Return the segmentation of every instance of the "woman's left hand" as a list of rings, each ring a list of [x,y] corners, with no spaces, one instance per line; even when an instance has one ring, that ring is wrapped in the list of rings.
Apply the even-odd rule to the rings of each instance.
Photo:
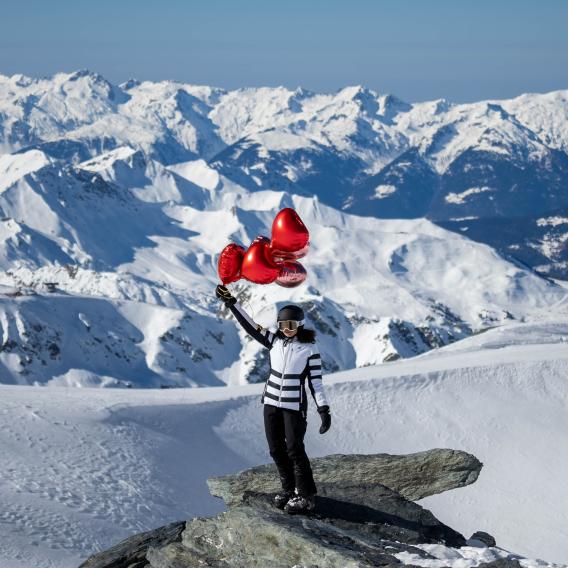
[[[236,302],[236,298],[234,297],[226,286],[222,285],[217,285],[215,291],[216,297],[220,299],[224,302],[226,306],[231,306]]]

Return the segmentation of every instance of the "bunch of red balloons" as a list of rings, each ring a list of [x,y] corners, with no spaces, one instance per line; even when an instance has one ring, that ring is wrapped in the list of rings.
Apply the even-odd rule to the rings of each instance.
[[[218,262],[218,273],[221,280],[224,285],[238,280],[242,278],[258,284],[268,284],[274,282],[282,286],[290,288],[297,286],[305,280],[307,274],[305,269],[297,259],[301,258],[307,254],[309,247],[309,233],[306,227],[294,209],[290,208],[284,208],[278,213],[273,221],[271,239],[264,236],[257,236],[247,250],[235,243],[231,243],[222,250]]]

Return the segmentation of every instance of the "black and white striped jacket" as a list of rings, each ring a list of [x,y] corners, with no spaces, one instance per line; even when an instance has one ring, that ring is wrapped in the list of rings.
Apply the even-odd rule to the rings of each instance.
[[[305,412],[307,408],[307,399],[305,387],[306,381],[318,408],[328,405],[322,381],[322,367],[320,353],[315,343],[303,343],[297,340],[296,336],[289,338],[283,338],[255,323],[240,304],[237,302],[229,307],[245,331],[264,346],[270,350],[270,360],[271,370],[265,386],[262,398],[263,403],[283,408]]]

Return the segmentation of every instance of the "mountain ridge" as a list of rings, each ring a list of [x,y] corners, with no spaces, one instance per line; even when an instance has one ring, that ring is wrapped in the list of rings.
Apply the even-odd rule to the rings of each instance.
[[[262,380],[264,364],[254,362],[260,354],[223,315],[211,293],[217,280],[216,257],[229,240],[247,246],[259,234],[268,235],[274,214],[283,207],[295,207],[312,232],[312,248],[305,260],[309,282],[294,291],[239,282],[233,289],[265,327],[273,324],[275,305],[287,299],[302,303],[319,332],[329,371],[367,365],[414,355],[493,326],[529,319],[564,298],[565,291],[549,279],[567,271],[568,212],[562,188],[568,177],[568,156],[563,150],[568,128],[565,91],[504,101],[456,105],[443,100],[412,104],[355,85],[330,94],[282,88],[251,88],[232,91],[172,82],[131,81],[116,87],[98,74],[83,71],[35,80],[20,76],[0,77],[0,282],[6,289],[0,360],[4,357],[11,382],[30,381],[20,373],[37,315],[41,296],[48,294],[104,298],[109,313],[120,314],[120,301],[140,302],[140,314],[163,308],[163,321],[181,321],[150,335],[138,386],[159,386],[158,375],[167,386],[200,384],[197,362],[208,367],[203,380],[231,384]],[[75,374],[106,377],[110,368],[103,358],[121,353],[116,338],[104,339],[100,359],[84,368],[60,371],[46,346],[28,366],[37,381],[76,384]],[[180,315],[185,309],[207,319],[214,336],[196,336]],[[8,324],[18,302],[30,308],[17,327]],[[339,351],[332,347],[339,328],[348,339]],[[42,325],[65,332],[44,310]],[[135,342],[127,348],[133,358],[140,348]],[[115,377],[124,384],[130,376]]]

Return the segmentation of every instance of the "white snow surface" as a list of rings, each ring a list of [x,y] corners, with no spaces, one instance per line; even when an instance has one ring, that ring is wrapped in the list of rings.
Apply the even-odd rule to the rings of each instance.
[[[330,371],[378,363],[391,356],[409,356],[429,349],[416,329],[425,326],[440,334],[442,344],[511,318],[528,321],[568,298],[565,289],[503,259],[491,248],[445,230],[426,220],[384,220],[347,214],[320,203],[317,197],[305,197],[269,190],[250,192],[227,179],[200,159],[168,167],[125,145],[72,167],[53,162],[36,149],[0,160],[10,184],[0,194],[0,206],[4,215],[0,222],[0,285],[23,290],[23,296],[0,294],[0,332],[5,349],[0,352],[1,382],[23,384],[80,384],[83,379],[91,386],[97,375],[103,385],[130,382],[136,386],[246,384],[259,347],[245,342],[234,321],[218,318],[219,303],[214,297],[218,253],[232,240],[247,247],[258,234],[269,236],[274,215],[284,207],[294,207],[310,230],[310,251],[302,261],[309,275],[305,283],[295,289],[239,283],[230,288],[247,292],[245,307],[266,328],[274,324],[277,306],[283,302],[312,302],[317,311],[306,316],[311,326],[316,314],[323,320],[319,341]],[[92,323],[92,329],[78,323],[76,312],[84,313]],[[344,339],[339,350],[334,336],[340,328]],[[45,283],[57,283],[58,291],[49,295]]]
[[[285,301],[312,302],[332,338],[322,336],[323,353],[333,370],[373,364],[397,356],[410,356],[429,348],[420,332],[428,328],[442,344],[511,318],[524,321],[562,301],[567,293],[522,267],[509,263],[489,248],[442,229],[425,220],[381,220],[344,214],[320,203],[318,199],[275,190],[265,179],[272,155],[289,156],[276,164],[291,183],[308,172],[314,155],[352,159],[367,172],[374,172],[412,147],[419,147],[425,160],[440,171],[470,148],[520,156],[524,163],[550,156],[551,148],[564,148],[568,135],[564,91],[456,106],[443,100],[413,104],[354,85],[330,94],[280,88],[226,90],[173,82],[128,82],[117,87],[96,73],[81,71],[40,79],[0,76],[0,284],[27,296],[14,300],[14,293],[0,296],[0,333],[7,348],[0,353],[1,382],[48,384],[52,379],[78,385],[83,377],[108,385],[113,365],[102,360],[118,353],[127,358],[113,363],[117,384],[134,380],[120,369],[124,360],[140,360],[135,386],[247,383],[257,349],[242,346],[242,336],[233,323],[218,319],[218,302],[212,297],[218,254],[230,240],[247,247],[258,234],[269,235],[273,217],[283,206],[295,207],[311,232],[311,250],[302,261],[309,273],[306,283],[293,290],[272,286],[246,285],[249,311],[265,326],[273,325],[277,304]],[[93,318],[93,331],[80,327],[83,342],[101,341],[99,324],[124,325],[120,302],[136,302],[140,313],[152,318],[162,310],[159,326],[150,326],[141,318],[127,320],[134,327],[123,345],[106,334],[99,355],[76,366],[67,359],[54,372],[55,347],[30,340],[35,325],[48,327],[57,345],[69,337],[71,316],[58,319],[65,309],[42,309],[50,297],[58,307],[77,299],[77,309],[90,317],[94,297],[104,300],[107,319]],[[255,146],[238,182],[226,178],[214,158],[234,143],[240,153]],[[560,253],[566,239],[553,235],[534,245],[546,255]],[[490,189],[473,187],[447,197],[450,202],[468,204]],[[376,187],[376,199],[388,198],[396,187],[387,183]],[[346,340],[340,351],[334,349],[332,334],[340,327]],[[45,297],[47,282],[57,283],[59,296]],[[201,319],[197,327],[182,318],[187,309]],[[225,363],[200,373],[203,359]],[[207,327],[220,341],[202,336]],[[248,179],[257,185],[254,190],[246,189]],[[243,281],[232,288],[243,290]]]
[[[524,95],[513,100],[454,105],[443,100],[412,104],[356,86],[327,94],[281,88],[226,90],[171,82],[130,82],[116,87],[94,72],[82,71],[41,79],[0,77],[0,384],[0,445],[0,568],[65,568],[131,534],[178,519],[221,511],[223,505],[208,494],[204,479],[269,460],[262,430],[258,385],[246,385],[261,348],[245,339],[233,320],[224,318],[214,297],[217,255],[230,240],[247,246],[259,234],[269,235],[273,217],[283,207],[295,207],[311,232],[311,249],[303,260],[309,280],[294,289],[238,283],[230,288],[246,293],[245,306],[259,323],[271,328],[281,302],[313,302],[319,338],[334,415],[333,431],[323,437],[317,435],[312,413],[307,443],[310,455],[359,452],[407,453],[439,446],[474,452],[486,465],[475,485],[423,500],[441,519],[468,536],[475,530],[488,530],[503,549],[428,549],[441,559],[428,565],[466,568],[494,558],[523,554],[523,566],[567,565],[566,436],[568,289],[504,259],[491,249],[424,220],[382,220],[347,215],[318,201],[265,187],[251,193],[207,163],[233,143],[258,148],[246,174],[259,185],[270,154],[300,155],[301,162],[284,162],[285,174],[292,183],[310,166],[309,157],[327,150],[361,161],[372,174],[413,146],[440,173],[468,148],[509,155],[526,163],[551,159],[551,149],[568,150],[567,91]],[[418,330],[426,327],[446,341],[501,325],[494,329],[413,359],[375,366],[393,356],[409,357],[428,348]],[[448,196],[459,203],[475,199],[487,187],[473,187]],[[545,238],[538,246],[548,255],[565,245],[565,236]],[[126,386],[205,386],[172,390],[96,389]],[[61,161],[33,146],[50,143],[65,156]],[[563,216],[541,217],[539,224],[555,227],[566,222]],[[386,197],[394,186],[380,185],[376,197]],[[47,293],[47,283],[57,283],[57,293]],[[329,370],[360,368],[332,375]],[[419,566],[418,558],[400,558]]]
[[[361,158],[370,172],[375,172],[411,146],[420,147],[426,158],[440,172],[465,150],[473,148],[539,161],[550,154],[550,148],[568,150],[568,91],[524,95],[510,100],[455,104],[442,100],[410,104],[389,95],[378,93],[360,86],[347,87],[333,93],[314,93],[301,88],[245,88],[231,91],[170,81],[154,82],[132,81],[116,87],[96,73],[83,70],[72,73],[59,73],[50,78],[36,79],[20,75],[0,76],[0,116],[5,135],[0,142],[0,152],[11,152],[29,144],[65,139],[86,143],[101,154],[106,148],[129,144],[151,155],[159,154],[171,163],[197,158],[210,159],[229,145],[246,138],[260,142],[267,151],[286,151],[318,145]]]
[[[419,501],[439,518],[468,537],[476,530],[485,530],[496,537],[498,548],[481,548],[472,540],[464,549],[454,550],[441,546],[422,546],[441,560],[425,562],[404,554],[400,560],[422,566],[468,568],[496,558],[523,558],[522,566],[568,566],[568,501],[565,476],[568,466],[565,436],[568,426],[568,320],[502,326],[416,358],[334,374],[325,379],[332,410],[332,428],[324,437],[317,433],[318,419],[311,405],[306,443],[310,457],[336,453],[409,453],[438,447],[464,450],[477,456],[485,464],[476,483]],[[1,386],[0,443],[4,453],[0,465],[0,567],[5,568],[75,568],[81,559],[132,534],[196,515],[212,515],[224,509],[222,502],[208,495],[205,479],[270,461],[263,432],[259,385],[218,388],[152,390]]]
[[[374,199],[380,199],[384,198],[393,193],[396,192],[396,186],[389,184],[384,185],[380,185],[375,188],[375,192],[373,196]]]
[[[445,201],[449,203],[457,204],[461,204],[465,202],[467,198],[473,195],[486,192],[491,191],[491,188],[485,186],[483,187],[473,187],[466,190],[458,194],[454,193],[450,193],[445,197]]]

